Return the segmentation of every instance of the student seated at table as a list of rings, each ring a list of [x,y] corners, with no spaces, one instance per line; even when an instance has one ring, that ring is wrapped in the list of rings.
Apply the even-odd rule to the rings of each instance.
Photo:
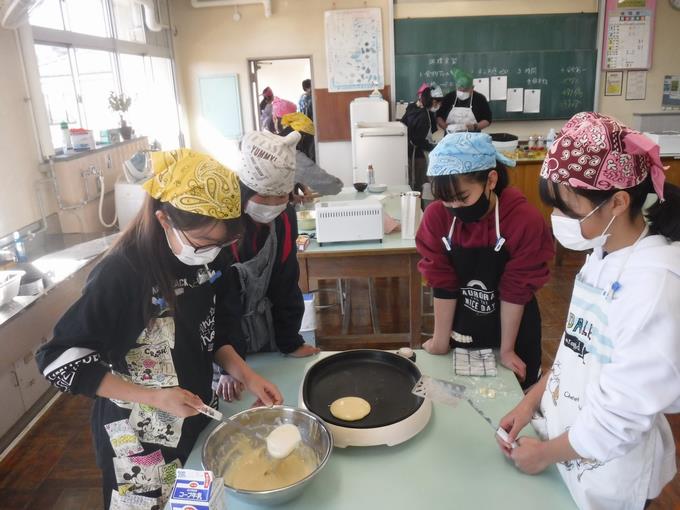
[[[236,262],[234,266],[240,283],[243,314],[242,326],[245,342],[240,350],[241,354],[274,351],[296,357],[304,357],[316,354],[320,350],[305,343],[299,333],[304,309],[302,293],[298,285],[299,275],[296,241],[298,234],[296,213],[289,201],[289,195],[293,190],[295,182],[295,148],[301,136],[294,131],[284,137],[267,132],[250,132],[242,140],[242,161],[239,174],[245,231],[240,243],[231,247]],[[242,386],[237,378],[223,372],[217,386],[217,393],[228,401],[239,398]],[[218,295],[218,310],[221,301]]]
[[[92,427],[97,463],[102,471],[104,507],[108,509],[110,500],[132,489],[150,509],[162,495],[157,473],[185,463],[199,435],[211,419],[197,413],[202,404],[217,405],[211,385],[214,361],[236,376],[266,405],[283,403],[279,390],[248,367],[232,345],[239,337],[238,287],[227,276],[232,259],[229,251],[223,248],[237,242],[241,234],[241,199],[237,175],[207,156],[185,149],[164,153],[152,153],[154,176],[143,185],[148,194],[143,209],[89,276],[82,295],[56,324],[53,339],[40,349],[35,357],[42,373],[58,390],[93,397]],[[217,282],[221,282],[221,292],[229,306],[217,317],[215,303]]]
[[[416,246],[421,258],[418,267],[434,294],[434,335],[422,345],[431,354],[447,354],[451,346],[472,349],[500,348],[501,363],[514,372],[525,389],[538,380],[541,362],[541,330],[540,315],[535,294],[549,279],[548,261],[554,256],[553,240],[545,220],[520,191],[509,186],[506,165],[514,167],[515,162],[496,152],[489,135],[481,133],[456,133],[445,136],[430,154],[427,176],[431,178],[432,192],[436,200],[426,208],[416,238]]]
[[[585,111],[568,121],[546,156],[541,172],[540,189],[544,203],[553,207],[553,231],[559,243],[572,250],[592,250],[576,278],[563,336],[551,370],[500,423],[513,441],[530,420],[541,438],[519,437],[517,448],[499,440],[503,452],[525,473],[536,474],[555,463],[578,506],[583,509],[642,509],[648,500],[656,498],[676,474],[676,450],[671,429],[664,414],[680,413],[680,189],[666,182],[658,146],[647,137],[606,116]],[[655,193],[658,199],[646,212],[642,210],[649,193]]]

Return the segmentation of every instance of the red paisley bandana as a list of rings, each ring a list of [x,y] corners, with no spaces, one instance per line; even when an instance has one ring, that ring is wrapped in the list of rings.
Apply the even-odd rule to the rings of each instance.
[[[652,182],[656,193],[662,201],[665,176],[659,153],[659,147],[644,135],[621,124],[613,118],[591,112],[582,112],[572,117],[565,125],[546,155],[541,171],[541,177],[577,188],[596,190],[625,189],[639,185],[651,174]]]

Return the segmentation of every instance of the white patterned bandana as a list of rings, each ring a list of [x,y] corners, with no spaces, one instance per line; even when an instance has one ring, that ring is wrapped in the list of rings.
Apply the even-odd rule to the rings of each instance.
[[[461,132],[446,135],[429,154],[429,160],[427,176],[432,177],[436,176],[464,174],[496,168],[496,162],[499,161],[507,166],[514,167],[515,161],[500,154],[493,145],[490,135],[483,133]]]
[[[260,132],[256,131],[246,134],[243,139],[241,148],[242,159],[239,171],[239,179],[248,187],[262,196],[281,196],[292,192],[295,184],[296,152],[296,147],[302,136],[294,131],[284,137],[265,131]]]

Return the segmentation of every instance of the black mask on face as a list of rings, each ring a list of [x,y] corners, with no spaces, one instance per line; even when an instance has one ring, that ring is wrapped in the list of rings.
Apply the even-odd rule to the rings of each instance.
[[[479,221],[488,211],[490,203],[490,191],[488,197],[484,191],[475,203],[471,205],[462,207],[447,207],[452,214],[465,223],[470,223]]]

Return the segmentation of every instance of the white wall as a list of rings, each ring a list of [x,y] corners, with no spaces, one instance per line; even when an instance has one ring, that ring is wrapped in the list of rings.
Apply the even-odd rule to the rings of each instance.
[[[680,12],[672,9],[667,0],[658,0],[654,43],[653,64],[648,74],[646,99],[639,101],[625,101],[625,85],[622,96],[604,96],[605,73],[601,73],[600,91],[598,91],[599,111],[617,118],[625,124],[633,124],[633,112],[661,112],[661,100],[664,74],[680,74],[680,58],[677,53],[680,48]],[[453,0],[435,1],[413,0],[395,0],[395,15],[396,19],[439,16],[465,16],[543,14],[573,12],[597,12],[598,0],[555,0],[538,2],[531,0]],[[488,131],[497,132],[509,132],[524,137],[534,134],[544,134],[552,127],[559,128],[563,121],[530,121],[514,122],[500,121],[494,123]]]
[[[388,32],[388,12],[390,0],[273,0],[273,17],[266,19],[261,5],[239,7],[243,19],[237,23],[232,20],[233,7],[193,9],[188,0],[171,0],[173,21],[178,31],[175,44],[185,114],[190,128],[190,138],[194,148],[209,152],[234,169],[239,163],[238,142],[225,140],[201,122],[197,85],[199,77],[207,74],[238,73],[245,130],[253,129],[247,58],[295,57],[310,55],[312,60],[314,88],[327,87],[323,11],[335,8],[381,7],[382,11],[386,83],[390,81],[392,60],[389,56]],[[680,12],[671,9],[667,0],[659,0],[658,7],[653,65],[649,75],[646,101],[626,101],[625,96],[605,97],[602,89],[599,94],[600,111],[618,118],[626,123],[632,123],[632,112],[659,111],[663,74],[680,74],[680,59],[676,56],[680,43]],[[448,16],[535,14],[574,12],[597,12],[598,0],[554,0],[543,2],[524,0],[395,0],[395,18]],[[319,143],[319,162],[328,170],[351,183],[351,154],[349,142]],[[524,138],[532,134],[545,134],[551,127],[560,128],[563,121],[542,121],[502,122],[493,123],[492,132],[512,132]]]
[[[254,129],[247,59],[259,58],[312,56],[313,88],[327,88],[327,81],[324,29],[324,11],[334,9],[380,7],[382,12],[386,83],[389,84],[390,62],[388,58],[388,0],[273,0],[273,16],[265,19],[262,5],[240,6],[241,19],[238,23],[232,20],[234,8],[222,7],[193,9],[189,0],[171,0],[171,12],[177,35],[174,40],[178,71],[181,83],[183,102],[190,132],[191,147],[207,152],[235,170],[239,161],[238,142],[225,139],[205,126],[200,120],[200,100],[198,92],[199,76],[226,73],[238,73],[245,132]],[[349,142],[331,143],[320,143],[318,149],[320,162],[331,166],[325,168],[338,176],[349,175],[347,183],[351,185],[351,157],[348,149],[339,149]],[[299,94],[285,99],[297,102]],[[267,85],[260,82],[260,89]],[[316,117],[324,112],[315,112]]]
[[[33,182],[40,177],[37,168],[40,159],[34,135],[29,104],[25,99],[28,95],[25,88],[19,50],[14,31],[0,29],[0,152],[1,156],[0,165],[0,237],[30,224],[40,219],[40,214],[33,188]]]
[[[661,106],[664,75],[671,74],[680,74],[680,11],[672,9],[667,0],[658,0],[657,5],[657,13],[655,27],[654,45],[652,66],[648,73],[646,99],[626,101],[625,96],[625,85],[626,73],[624,73],[624,89],[621,96],[604,96],[605,73],[602,73],[600,93],[600,111],[616,117],[624,123],[629,125],[633,123],[633,113],[656,112],[661,111]],[[675,128],[680,129],[680,125]]]
[[[351,142],[347,141],[341,142],[328,142],[319,144],[319,153],[317,159],[319,164],[323,169],[339,178],[344,182],[346,186],[350,186],[353,182],[352,159]]]

